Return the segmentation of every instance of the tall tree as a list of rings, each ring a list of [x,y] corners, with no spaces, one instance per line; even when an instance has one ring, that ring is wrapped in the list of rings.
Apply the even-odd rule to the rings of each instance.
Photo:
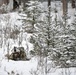
[[[66,15],[67,13],[67,9],[68,5],[67,7],[68,3],[68,0],[62,0],[63,8],[63,15]]]
[[[51,4],[51,0],[48,0],[48,6],[52,5]]]
[[[75,8],[76,6],[76,1],[75,0],[71,0],[72,6],[72,8]]]
[[[36,0],[32,0],[28,2],[27,5],[29,7],[26,7],[25,11],[27,18],[22,22],[24,23],[23,27],[25,31],[29,33],[33,33],[35,30],[35,28],[36,24],[41,20],[39,20],[42,12],[41,5],[42,4],[38,1]]]

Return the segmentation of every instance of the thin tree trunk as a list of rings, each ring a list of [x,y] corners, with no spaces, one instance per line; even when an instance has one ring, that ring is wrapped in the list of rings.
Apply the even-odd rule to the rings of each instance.
[[[51,21],[50,23],[51,15],[50,17],[51,13],[51,0],[48,0],[48,24],[47,29],[48,31],[47,35],[48,33],[48,39],[50,39],[50,31],[49,33],[50,29],[50,27],[49,29],[50,25]],[[48,54],[47,50],[44,52],[46,52],[45,56],[46,54],[45,63],[45,75],[47,75],[47,70],[48,72],[47,65],[47,54]],[[49,51],[49,47],[50,43],[49,40],[47,40],[48,49]]]
[[[51,0],[48,0],[48,6],[52,5],[51,4]]]
[[[9,41],[8,43],[7,51],[8,55],[8,63],[9,61]]]
[[[75,0],[73,0],[71,1],[72,5],[72,8],[75,8],[76,7],[75,2]]]
[[[66,0],[62,0],[63,6],[63,15],[66,15],[67,11],[67,7],[68,1]]]

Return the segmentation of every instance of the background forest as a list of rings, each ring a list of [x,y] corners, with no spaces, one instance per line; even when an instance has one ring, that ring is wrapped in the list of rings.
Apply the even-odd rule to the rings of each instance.
[[[3,4],[0,4],[0,75],[75,75],[76,73],[76,33],[76,1],[74,0],[69,0],[71,1],[65,0],[31,0],[25,1],[27,0],[12,0],[11,2],[8,0],[8,2],[4,0]]]

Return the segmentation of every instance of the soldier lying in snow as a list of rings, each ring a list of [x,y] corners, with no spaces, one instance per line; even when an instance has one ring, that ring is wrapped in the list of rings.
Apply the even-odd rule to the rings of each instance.
[[[29,59],[28,59],[25,52],[23,47],[17,47],[19,48],[15,47],[14,48],[14,52],[13,52],[9,55],[7,55],[5,56],[9,58],[7,59],[16,60],[31,60]],[[18,51],[16,50],[19,49]]]

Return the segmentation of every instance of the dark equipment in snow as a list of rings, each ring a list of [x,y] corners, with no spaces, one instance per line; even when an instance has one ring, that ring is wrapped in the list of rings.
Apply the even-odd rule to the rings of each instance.
[[[17,61],[22,60],[29,60],[31,59],[27,58],[26,53],[24,49],[24,47],[15,47],[14,46],[13,51],[10,55],[6,55],[6,57],[10,58],[9,59]]]

